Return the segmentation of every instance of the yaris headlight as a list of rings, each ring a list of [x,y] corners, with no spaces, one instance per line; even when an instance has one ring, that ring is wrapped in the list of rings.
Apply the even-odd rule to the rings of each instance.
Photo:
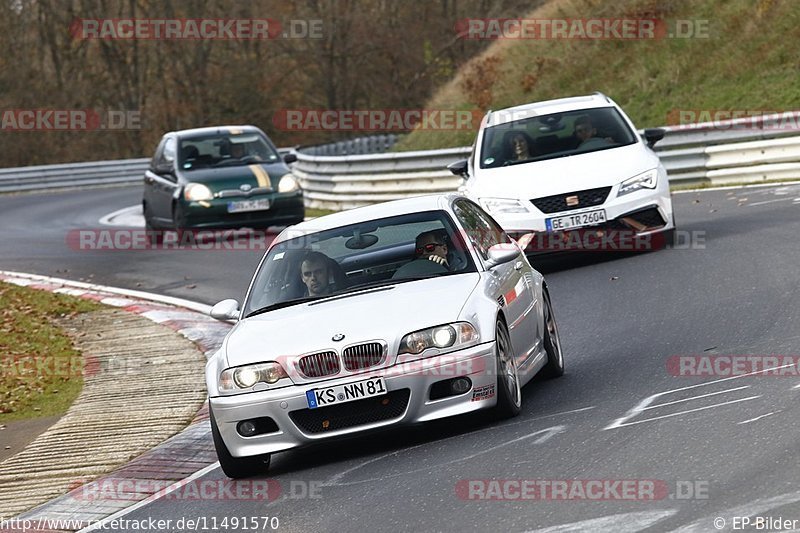
[[[497,198],[482,198],[480,201],[484,208],[491,212],[496,214],[507,213],[523,213],[530,212],[524,203],[517,199]]]
[[[280,193],[288,193],[293,192],[299,189],[299,185],[296,177],[289,173],[282,176],[279,182],[278,191]]]
[[[201,201],[213,199],[213,194],[209,188],[206,185],[198,183],[188,183],[184,189],[184,196],[187,201]]]
[[[479,336],[474,326],[466,322],[458,322],[434,327],[409,333],[403,337],[400,343],[399,354],[418,354],[429,348],[448,349],[446,348],[458,349],[476,344],[479,340]]]
[[[267,362],[226,369],[220,374],[219,387],[220,392],[230,392],[246,390],[251,388],[258,383],[273,384],[288,376],[282,366],[276,362]]]
[[[617,196],[621,196],[627,194],[640,190],[644,188],[649,189],[653,189],[657,186],[658,171],[657,169],[653,169],[626,180],[621,183],[618,191]]]

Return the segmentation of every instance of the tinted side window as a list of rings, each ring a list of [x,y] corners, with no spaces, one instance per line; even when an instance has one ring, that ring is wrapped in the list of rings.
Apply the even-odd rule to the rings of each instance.
[[[166,139],[162,139],[156,149],[153,157],[150,164],[151,170],[155,169],[161,158],[163,153],[164,147]]]
[[[165,142],[162,155],[159,162],[161,164],[167,165],[175,161],[177,152],[177,145],[175,137],[169,137]]]
[[[467,237],[480,254],[484,260],[488,259],[488,251],[491,246],[502,243],[510,243],[511,241],[509,237],[495,221],[477,205],[467,200],[462,199],[455,202],[454,207],[454,211],[459,220],[463,225],[467,233]]]

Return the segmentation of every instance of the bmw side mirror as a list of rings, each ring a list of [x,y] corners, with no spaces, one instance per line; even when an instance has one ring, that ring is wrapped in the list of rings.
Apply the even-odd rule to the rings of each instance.
[[[504,243],[491,246],[488,251],[488,258],[486,262],[487,269],[492,269],[498,266],[512,261],[520,255],[520,248],[514,243]]]
[[[454,162],[448,165],[447,168],[453,175],[459,176],[468,177],[468,161],[465,159]]]
[[[222,321],[235,320],[239,317],[239,304],[237,300],[233,299],[225,299],[214,305],[209,313],[212,318]]]
[[[644,130],[644,136],[648,147],[653,149],[656,143],[664,138],[666,131],[661,128],[649,128]]]
[[[290,164],[295,162],[299,159],[295,153],[288,153],[283,156],[283,159],[286,164]]]

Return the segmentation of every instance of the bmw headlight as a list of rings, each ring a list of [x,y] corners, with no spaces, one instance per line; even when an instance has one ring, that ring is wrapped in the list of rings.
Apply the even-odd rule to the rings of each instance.
[[[484,208],[493,213],[525,213],[529,211],[525,204],[520,201],[515,199],[497,198],[482,198],[480,201]]]
[[[189,201],[201,201],[213,199],[213,194],[209,188],[206,185],[198,183],[188,183],[184,189],[184,198]]]
[[[221,373],[219,381],[219,388],[220,392],[228,392],[239,391],[249,389],[258,383],[273,384],[288,376],[282,366],[276,362],[267,362],[226,369]]]
[[[429,348],[445,349],[449,348],[458,349],[476,344],[479,340],[479,336],[474,326],[466,322],[456,322],[458,323],[447,324],[413,332],[404,336],[400,343],[399,354],[418,354]]]
[[[618,191],[617,196],[620,196],[631,193],[644,188],[650,189],[654,189],[657,183],[658,173],[658,169],[653,169],[626,180],[621,183]]]
[[[299,189],[299,185],[297,180],[290,172],[282,176],[279,182],[278,191],[280,193],[288,193],[293,192]]]

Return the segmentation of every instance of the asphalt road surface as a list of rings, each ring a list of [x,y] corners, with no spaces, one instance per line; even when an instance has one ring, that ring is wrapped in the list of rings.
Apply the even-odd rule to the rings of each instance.
[[[738,516],[758,515],[767,518],[800,519],[800,487],[797,482],[800,423],[797,414],[800,379],[792,367],[781,376],[758,374],[727,379],[725,368],[704,376],[676,376],[680,362],[696,362],[685,369],[691,374],[717,356],[800,356],[800,245],[800,185],[676,194],[673,201],[684,247],[645,254],[575,257],[544,263],[565,352],[567,372],[560,380],[531,382],[525,389],[521,416],[501,423],[474,416],[274,456],[269,476],[283,491],[273,502],[247,495],[254,480],[233,483],[244,489],[239,497],[163,498],[125,515],[126,520],[172,519],[168,530],[180,530],[179,518],[201,520],[198,530],[243,531],[241,520],[256,517],[260,531],[265,516],[277,517],[280,531],[706,531],[733,530]],[[227,297],[242,297],[261,253],[254,251],[80,251],[67,244],[69,230],[98,229],[101,216],[139,202],[139,188],[117,188],[52,194],[0,196],[0,268],[77,279],[189,298],[208,303]],[[556,493],[541,499],[522,499],[510,480],[527,480],[541,487],[565,487],[561,480],[570,480],[568,499]],[[211,485],[225,477],[217,467],[198,479]],[[606,499],[581,499],[583,493]]]

